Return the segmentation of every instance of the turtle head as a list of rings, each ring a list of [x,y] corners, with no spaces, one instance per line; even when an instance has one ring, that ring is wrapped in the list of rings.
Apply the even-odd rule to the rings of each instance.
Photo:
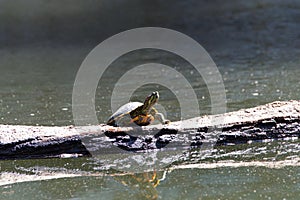
[[[153,92],[148,96],[147,97],[144,102],[143,108],[143,112],[144,111],[148,113],[154,104],[158,101],[159,97],[159,93],[156,91],[154,92]]]

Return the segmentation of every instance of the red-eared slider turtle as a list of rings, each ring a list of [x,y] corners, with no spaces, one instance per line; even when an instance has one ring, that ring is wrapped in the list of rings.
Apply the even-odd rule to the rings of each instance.
[[[138,125],[141,126],[146,126],[152,123],[155,119],[162,123],[163,124],[169,124],[170,121],[165,119],[162,113],[158,113],[158,111],[152,106],[158,101],[159,97],[159,93],[156,91],[151,94],[145,99],[144,103],[138,102],[131,102],[124,105],[119,108],[108,120],[107,124],[113,126],[127,126],[133,123],[133,122]]]

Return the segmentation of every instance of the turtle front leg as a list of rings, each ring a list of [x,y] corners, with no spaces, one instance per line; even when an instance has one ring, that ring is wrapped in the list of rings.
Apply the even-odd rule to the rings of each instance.
[[[169,124],[170,122],[170,120],[165,119],[164,115],[161,113],[157,113],[159,112],[155,113],[154,118],[160,122],[160,123],[165,124]]]

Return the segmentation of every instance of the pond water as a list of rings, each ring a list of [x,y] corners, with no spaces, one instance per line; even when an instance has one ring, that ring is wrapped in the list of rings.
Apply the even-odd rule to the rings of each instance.
[[[118,11],[119,1],[103,1],[103,4],[92,6],[93,2],[82,3],[83,9],[91,12],[90,17],[84,18],[84,13],[72,6],[65,10],[60,6],[53,3],[31,1],[26,6],[34,13],[28,16],[22,8],[23,2],[13,5],[4,0],[0,20],[6,24],[0,31],[0,42],[4,44],[0,48],[0,124],[63,126],[74,124],[72,113],[72,91],[77,71],[85,56],[97,45],[106,38],[126,29],[145,26],[161,26],[177,30],[190,36],[199,42],[209,53],[217,65],[225,85],[228,111],[251,107],[279,100],[299,100],[300,96],[300,4],[295,1],[254,1],[250,3],[235,1],[217,6],[220,2],[211,3],[199,1],[141,3],[124,1],[124,11],[111,18],[111,23],[119,23],[119,26],[111,24],[102,19],[110,13]],[[143,173],[128,173],[115,170],[101,168],[101,161],[96,158],[74,158],[15,160],[0,161],[0,199],[171,199],[299,199],[300,170],[299,139],[287,140],[219,147],[215,147],[210,155],[204,157],[197,149],[187,150],[183,159],[164,168]],[[201,115],[211,114],[210,96],[203,79],[194,76],[194,72],[185,61],[167,52],[148,49],[132,52],[114,62],[99,83],[96,95],[96,110],[99,123],[104,123],[111,114],[110,100],[113,87],[116,81],[129,66],[136,66],[143,63],[159,62],[171,66],[187,77],[197,95]],[[173,92],[157,84],[148,84],[136,90],[131,99],[141,101],[154,90],[160,91],[160,103],[171,121],[181,120],[179,104]],[[73,18],[84,25],[78,27],[71,22]],[[186,88],[175,88],[179,93]],[[129,87],[136,84],[128,80]],[[104,13],[97,13],[97,9],[102,9]],[[39,11],[35,11],[36,6],[41,6]],[[8,8],[12,10],[21,12],[9,12]],[[107,28],[104,32],[99,26]],[[90,20],[95,16],[99,18]]]

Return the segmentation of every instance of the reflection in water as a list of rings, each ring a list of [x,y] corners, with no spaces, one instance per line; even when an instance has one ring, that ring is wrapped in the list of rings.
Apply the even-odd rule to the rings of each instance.
[[[15,160],[0,161],[1,169],[0,183],[1,183],[0,193],[5,197],[14,199],[22,197],[27,195],[27,199],[38,198],[46,195],[49,198],[67,198],[87,196],[94,198],[100,197],[123,199],[129,197],[133,199],[153,199],[174,197],[175,198],[192,198],[209,196],[213,198],[214,194],[222,195],[226,194],[228,198],[234,196],[240,195],[237,191],[233,191],[231,187],[233,185],[246,184],[244,190],[251,195],[247,188],[258,182],[263,185],[267,185],[274,190],[273,194],[277,197],[282,197],[281,193],[275,192],[283,183],[274,181],[272,186],[269,181],[280,177],[285,179],[287,185],[298,184],[300,159],[299,155],[300,149],[299,140],[283,140],[270,142],[246,144],[231,146],[222,146],[214,148],[213,152],[205,156],[197,149],[187,151],[181,162],[174,163],[163,171],[158,171],[139,173],[131,173],[119,172],[115,170],[105,170],[105,166],[101,166],[101,161],[94,158],[82,158]],[[213,185],[218,188],[213,189],[206,185]],[[195,189],[196,188],[201,188],[201,194]]]
[[[138,198],[147,199],[157,199],[158,197],[158,192],[156,188],[160,183],[161,181],[165,180],[167,172],[168,171],[164,171],[161,178],[158,178],[158,175],[156,171],[152,171],[154,172],[146,172],[138,174],[134,174],[122,176],[114,176],[114,179],[126,186],[132,190],[138,190],[137,195]]]
[[[14,193],[15,190],[22,191],[23,189],[27,191],[23,197],[38,198],[45,195],[49,198],[69,198],[80,195],[87,187],[89,192],[91,190],[100,190],[94,196],[103,196],[100,194],[109,188],[118,188],[119,192],[111,194],[113,197],[124,198],[130,194],[134,194],[134,199],[157,199],[159,195],[157,188],[160,183],[166,179],[168,171],[158,171],[139,173],[126,173],[103,171],[84,171],[76,169],[75,167],[85,163],[89,160],[75,159],[74,160],[66,159],[65,160],[70,160],[69,165],[65,165],[60,166],[59,162],[62,159],[55,159],[51,162],[45,162],[42,160],[35,160],[37,165],[38,162],[40,166],[32,165],[28,165],[28,163],[20,160],[15,162],[16,169],[9,168],[10,160],[3,163],[4,169],[0,176],[0,191],[6,198],[10,197],[15,198],[23,193]],[[54,160],[58,161],[57,167],[51,166]],[[121,192],[127,189],[127,193]],[[84,163],[80,162],[84,160],[86,161]],[[43,162],[45,166],[41,166]],[[72,184],[75,180],[76,184]],[[32,187],[38,185],[40,187]],[[51,184],[51,188],[47,187]],[[95,165],[91,163],[92,166]],[[116,182],[120,184],[115,184]]]
[[[291,160],[273,161],[261,161],[261,159],[245,162],[235,161],[231,159],[218,161],[207,161],[204,163],[187,164],[183,165],[178,164],[171,167],[168,171],[148,172],[135,174],[121,173],[105,171],[79,171],[78,167],[85,163],[89,163],[89,160],[73,159],[55,159],[45,162],[42,160],[33,160],[37,165],[31,165],[27,162],[21,161],[6,161],[6,163],[1,162],[1,166],[8,167],[2,170],[14,171],[17,170],[9,167],[10,162],[14,162],[14,166],[18,168],[18,173],[2,172],[0,178],[0,184],[7,180],[11,180],[11,183],[3,184],[0,188],[1,199],[39,199],[43,198],[52,199],[86,198],[91,199],[156,199],[160,198],[165,199],[186,199],[205,198],[209,197],[213,199],[218,198],[239,198],[242,194],[252,199],[257,199],[261,193],[267,197],[273,196],[277,199],[282,199],[288,196],[297,199],[298,196],[297,189],[299,182],[299,159],[290,157],[286,158]],[[55,163],[62,168],[51,167]],[[294,192],[286,193],[291,187]],[[261,188],[256,186],[258,184],[264,186]],[[254,189],[258,193],[253,193]],[[89,167],[84,166],[88,170]],[[238,186],[239,190],[235,190]]]

